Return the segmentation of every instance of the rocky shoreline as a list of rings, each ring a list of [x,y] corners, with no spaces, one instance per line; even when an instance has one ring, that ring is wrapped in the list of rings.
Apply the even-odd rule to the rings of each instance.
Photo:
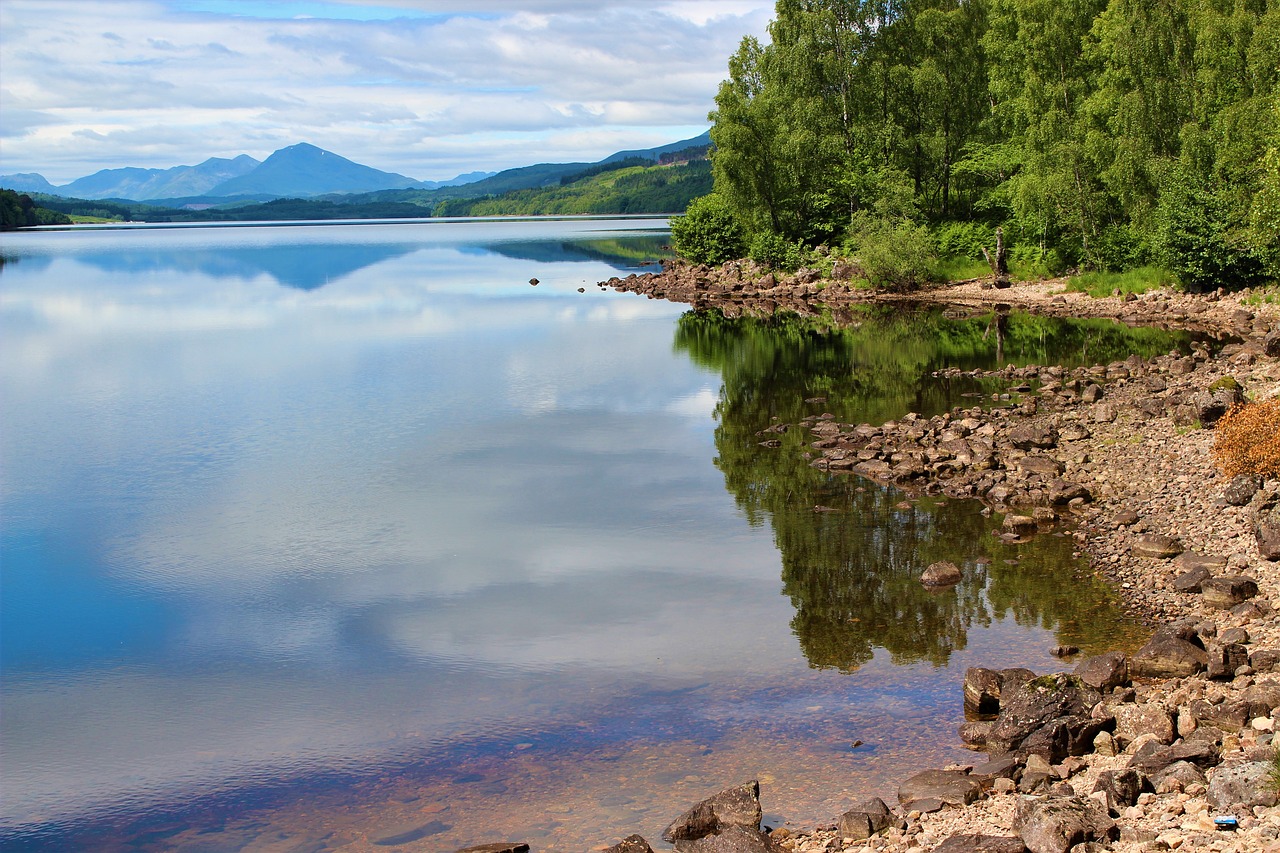
[[[1189,295],[1165,292],[1101,299],[1062,291],[1061,282],[1032,283],[998,290],[979,280],[907,294],[872,293],[849,286],[850,272],[837,263],[828,278],[811,269],[781,278],[740,261],[711,269],[675,261],[660,273],[601,282],[602,286],[724,311],[728,315],[787,310],[810,316],[858,303],[910,299],[980,310],[1015,308],[1053,316],[1104,317],[1231,336],[1226,346],[1066,371],[1056,367],[1007,368],[982,375],[1008,384],[993,406],[958,409],[931,419],[911,414],[887,424],[840,424],[827,414],[795,424],[812,432],[811,464],[927,492],[980,499],[1003,518],[1000,535],[1015,540],[1065,523],[1096,571],[1113,579],[1133,612],[1155,628],[1151,641],[1132,656],[1119,651],[1067,664],[1063,673],[1038,676],[1027,671],[970,670],[965,679],[966,711],[973,715],[958,735],[977,750],[972,764],[928,771],[904,781],[893,809],[875,799],[856,806],[827,826],[758,831],[760,807],[743,806],[754,786],[732,789],[700,804],[668,830],[667,837],[681,851],[864,850],[904,852],[1153,850],[1280,851],[1280,816],[1273,773],[1274,733],[1280,726],[1280,615],[1272,608],[1280,589],[1280,482],[1222,476],[1212,457],[1214,423],[1233,402],[1280,397],[1280,307],[1240,294]],[[615,853],[644,853],[649,844],[635,836],[609,849]],[[949,581],[949,566],[937,566],[929,580]]]

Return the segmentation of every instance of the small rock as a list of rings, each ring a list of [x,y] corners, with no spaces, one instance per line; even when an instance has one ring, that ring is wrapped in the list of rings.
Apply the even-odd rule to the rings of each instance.
[[[1159,559],[1167,559],[1175,557],[1182,553],[1184,549],[1180,541],[1173,537],[1157,534],[1145,534],[1137,537],[1131,542],[1130,549],[1135,556]]]
[[[1227,576],[1207,579],[1201,582],[1201,591],[1205,605],[1218,609],[1227,610],[1257,595],[1259,590],[1257,584],[1253,579],[1242,576]]]

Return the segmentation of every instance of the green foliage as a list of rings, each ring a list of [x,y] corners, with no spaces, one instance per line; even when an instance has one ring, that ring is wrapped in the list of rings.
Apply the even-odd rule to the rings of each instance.
[[[937,256],[933,248],[933,242],[927,228],[904,219],[894,220],[866,216],[856,218],[854,225],[856,231],[852,243],[854,257],[873,286],[891,289],[912,289],[935,277]]]
[[[995,227],[979,222],[964,221],[947,223],[938,230],[935,240],[938,253],[942,258],[964,258],[981,261],[984,257],[982,251],[984,246],[993,251],[995,243]]]
[[[1020,244],[1011,248],[1008,253],[1011,274],[1018,279],[1027,280],[1059,277],[1068,270],[1068,263],[1057,247],[1045,250],[1035,245]]]
[[[767,232],[762,232],[753,236],[749,242],[748,256],[758,264],[771,269],[793,271],[804,263],[804,253],[802,244],[794,241],[789,241],[780,235]]]
[[[1232,233],[1230,202],[1215,188],[1198,181],[1184,169],[1178,169],[1167,182],[1161,193],[1156,217],[1157,227],[1155,238],[1160,259],[1178,276],[1183,285],[1193,290],[1206,291],[1219,287],[1238,288],[1262,283],[1265,279],[1265,269],[1251,247],[1236,240]]]
[[[20,194],[10,189],[0,189],[0,230],[10,230],[41,225],[54,225],[71,224],[71,219],[62,213],[38,206],[28,194]]]
[[[905,185],[914,217],[934,224],[942,256],[974,258],[988,224],[998,222],[1027,249],[1019,262],[1027,274],[1053,275],[1070,266],[1117,272],[1158,261],[1178,271],[1190,286],[1238,286],[1280,278],[1280,9],[1277,0],[910,0],[890,4],[835,0],[778,0],[768,45],[747,38],[732,59],[713,114],[715,187],[752,234],[771,233],[812,245],[858,241],[868,212],[885,219],[882,201]]]
[[[745,249],[744,233],[733,212],[720,196],[714,193],[696,199],[690,203],[684,216],[671,221],[673,246],[679,255],[697,263],[716,264],[742,257]]]

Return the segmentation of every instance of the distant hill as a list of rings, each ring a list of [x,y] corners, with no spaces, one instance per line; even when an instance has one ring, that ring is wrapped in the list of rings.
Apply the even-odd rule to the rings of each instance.
[[[89,199],[119,198],[137,200],[147,200],[183,196],[202,196],[224,182],[252,171],[260,165],[258,161],[246,154],[232,159],[211,158],[195,166],[178,166],[167,169],[147,169],[132,167],[103,170],[52,190],[48,190],[64,196]]]
[[[229,196],[256,194],[271,194],[281,197],[306,197],[332,193],[365,193],[380,190],[417,186],[419,182],[406,176],[382,171],[358,163],[305,142],[277,150],[252,171],[223,182],[209,189],[208,195]]]
[[[9,175],[0,175],[0,187],[6,188],[19,192],[30,192],[49,193],[56,192],[56,188],[41,175],[36,173],[17,173]]]
[[[164,170],[129,168],[104,170],[61,187],[52,187],[40,176],[32,173],[0,177],[0,187],[9,179],[31,186],[45,207],[75,216],[141,221],[203,221],[261,219],[394,218],[478,214],[482,206],[458,203],[488,201],[484,212],[668,213],[682,211],[690,198],[709,192],[708,133],[654,148],[617,152],[595,163],[543,163],[492,173],[472,172],[444,182],[419,182],[406,176],[373,169],[306,143],[282,148],[260,163],[245,154],[230,160],[213,158],[195,167],[182,166]]]

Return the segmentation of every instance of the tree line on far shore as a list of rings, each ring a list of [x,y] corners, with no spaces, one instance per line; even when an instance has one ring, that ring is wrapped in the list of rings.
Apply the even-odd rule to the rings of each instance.
[[[63,214],[37,205],[30,196],[6,189],[0,189],[0,230],[15,230],[19,228],[47,225],[70,224],[72,219]]]
[[[687,220],[674,223],[676,247],[693,260],[716,262],[746,254],[775,267],[794,263],[820,244],[847,252],[889,283],[908,283],[926,275],[933,256],[980,258],[999,227],[1015,261],[1046,275],[1072,268],[1115,271],[1155,264],[1171,270],[1188,289],[1247,286],[1280,279],[1280,6],[1275,0],[778,0],[768,45],[748,36],[731,58],[712,113],[714,193],[691,204]]]

